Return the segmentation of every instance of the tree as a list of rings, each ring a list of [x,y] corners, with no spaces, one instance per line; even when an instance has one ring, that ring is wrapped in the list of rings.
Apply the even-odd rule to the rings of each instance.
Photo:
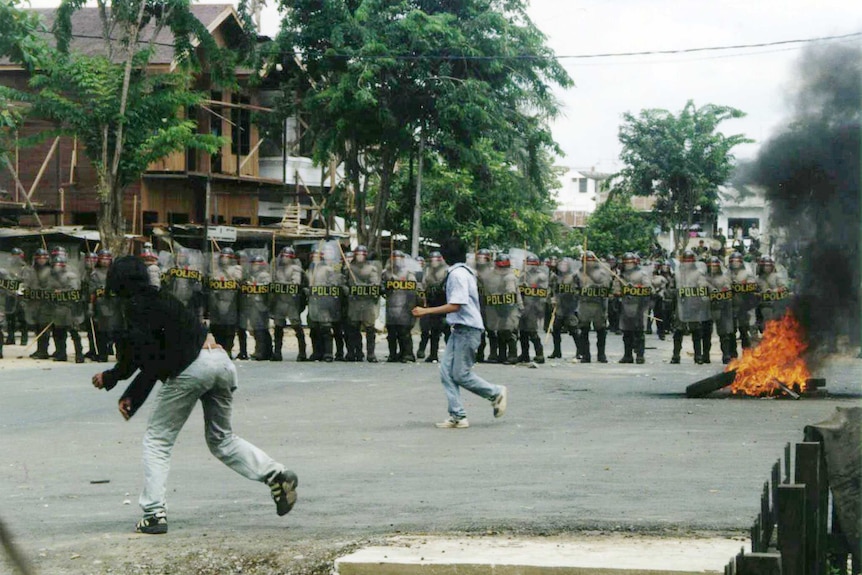
[[[17,29],[25,31],[5,52],[31,74],[29,91],[4,90],[7,96],[30,103],[27,117],[51,121],[54,125],[53,134],[75,134],[83,145],[84,153],[95,168],[100,209],[98,220],[102,245],[120,253],[125,252],[123,202],[125,189],[138,179],[151,163],[176,151],[192,147],[215,153],[223,143],[221,138],[206,134],[197,134],[195,121],[181,118],[178,112],[200,102],[204,96],[191,89],[193,69],[197,64],[198,49],[206,54],[209,71],[216,82],[229,83],[236,58],[219,48],[204,26],[193,16],[185,0],[97,0],[97,7],[103,40],[102,54],[85,55],[70,49],[73,38],[72,15],[84,5],[84,0],[64,0],[58,9],[53,30],[55,47],[43,41],[32,27],[33,18],[12,7],[5,7],[22,25]],[[161,30],[171,30],[177,68],[171,73],[156,72],[147,68]],[[52,135],[51,130],[40,135]]]
[[[512,150],[525,143],[526,160],[534,159],[538,150],[552,142],[544,121],[557,112],[550,84],[570,85],[571,81],[544,44],[544,37],[527,18],[525,0],[467,0],[456,3],[440,0],[299,0],[281,3],[286,15],[275,52],[279,54],[297,53],[301,70],[284,87],[288,100],[300,95],[292,111],[304,114],[315,136],[314,158],[324,164],[334,155],[344,161],[347,178],[356,195],[357,223],[360,240],[377,247],[398,167],[416,148],[421,135],[428,150],[434,150],[451,169],[460,170],[483,164],[483,153],[477,150],[477,141],[490,138],[497,150]],[[535,168],[538,163],[520,165],[510,158],[516,168]],[[373,203],[370,221],[366,221],[366,206]],[[530,180],[541,185],[541,177]]]
[[[753,141],[740,134],[727,136],[716,130],[726,120],[743,117],[745,113],[731,107],[708,104],[699,109],[689,100],[678,116],[666,110],[654,109],[643,110],[637,118],[626,112],[618,135],[623,147],[621,158],[625,166],[621,173],[624,179],[624,186],[637,195],[656,195],[655,209],[659,224],[674,231],[677,251],[684,247],[688,232],[697,212],[706,215],[717,213],[717,187],[727,181],[732,171],[734,158],[730,151],[737,145]]]
[[[631,206],[629,194],[619,192],[610,194],[607,200],[599,206],[593,214],[588,218],[586,234],[587,242],[587,248],[600,256],[608,253],[619,254],[627,252],[638,252],[642,254],[649,254],[655,237],[653,233],[654,223],[652,215],[639,212]]]

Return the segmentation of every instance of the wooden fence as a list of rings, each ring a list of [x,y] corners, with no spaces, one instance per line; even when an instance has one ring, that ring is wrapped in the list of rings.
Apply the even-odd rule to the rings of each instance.
[[[783,464],[780,458],[773,466],[770,481],[764,483],[761,499],[761,509],[751,529],[751,553],[740,552],[725,568],[725,575],[839,575],[860,575],[859,549],[855,554],[848,548],[832,504],[822,444],[806,437],[804,442],[796,443],[793,454],[789,442],[785,448]]]

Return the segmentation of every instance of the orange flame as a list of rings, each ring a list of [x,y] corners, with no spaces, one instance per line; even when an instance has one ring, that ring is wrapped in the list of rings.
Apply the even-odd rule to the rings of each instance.
[[[786,386],[799,392],[804,392],[807,380],[811,377],[806,364],[802,356],[808,345],[803,339],[799,323],[789,309],[782,318],[767,322],[761,342],[755,347],[744,351],[741,358],[732,360],[725,371],[736,370],[736,375],[731,388],[731,393],[759,397],[766,396],[781,395],[782,391],[777,382],[781,382]]]

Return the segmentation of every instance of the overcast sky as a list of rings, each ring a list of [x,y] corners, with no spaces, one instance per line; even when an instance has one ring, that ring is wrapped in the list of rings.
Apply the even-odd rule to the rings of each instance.
[[[690,98],[699,106],[709,103],[734,106],[748,113],[746,118],[725,123],[721,130],[728,134],[742,133],[758,142],[736,148],[738,158],[754,157],[758,147],[788,116],[785,95],[793,82],[794,62],[802,51],[802,45],[780,46],[692,54],[584,59],[563,58],[573,55],[664,50],[761,43],[862,32],[862,3],[857,0],[531,0],[529,13],[537,27],[548,36],[548,42],[577,86],[558,93],[563,115],[553,123],[554,136],[566,155],[558,164],[613,172],[620,167],[617,134],[623,112],[637,113],[644,108],[664,108],[678,113]],[[271,0],[262,19],[264,33],[274,35],[280,22],[274,7],[276,0]],[[56,5],[56,0],[33,0],[33,6]],[[851,41],[862,44],[862,36]]]

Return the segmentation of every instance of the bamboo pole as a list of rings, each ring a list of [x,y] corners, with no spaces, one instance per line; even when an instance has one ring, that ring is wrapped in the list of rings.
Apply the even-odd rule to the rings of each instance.
[[[63,226],[65,225],[65,194],[62,187],[57,191],[59,192],[60,208],[60,225]]]
[[[52,157],[56,150],[60,140],[59,136],[55,138],[55,139],[47,155],[44,160],[40,169],[27,195],[28,199],[32,197],[42,178]]]
[[[54,324],[51,322],[27,345],[23,351],[21,356],[19,356],[19,359],[22,359],[28,350],[37,342],[39,338],[47,332]]]
[[[33,213],[40,228],[40,229],[44,227],[39,216],[19,178],[18,172],[12,164],[8,157],[4,154],[2,154],[3,160],[13,177],[13,179],[16,185],[16,197],[17,199],[19,190],[23,193],[24,199],[26,204]]]
[[[133,197],[133,207],[132,228],[131,232],[134,236],[136,232],[137,215],[138,207],[138,196],[136,193]]]

